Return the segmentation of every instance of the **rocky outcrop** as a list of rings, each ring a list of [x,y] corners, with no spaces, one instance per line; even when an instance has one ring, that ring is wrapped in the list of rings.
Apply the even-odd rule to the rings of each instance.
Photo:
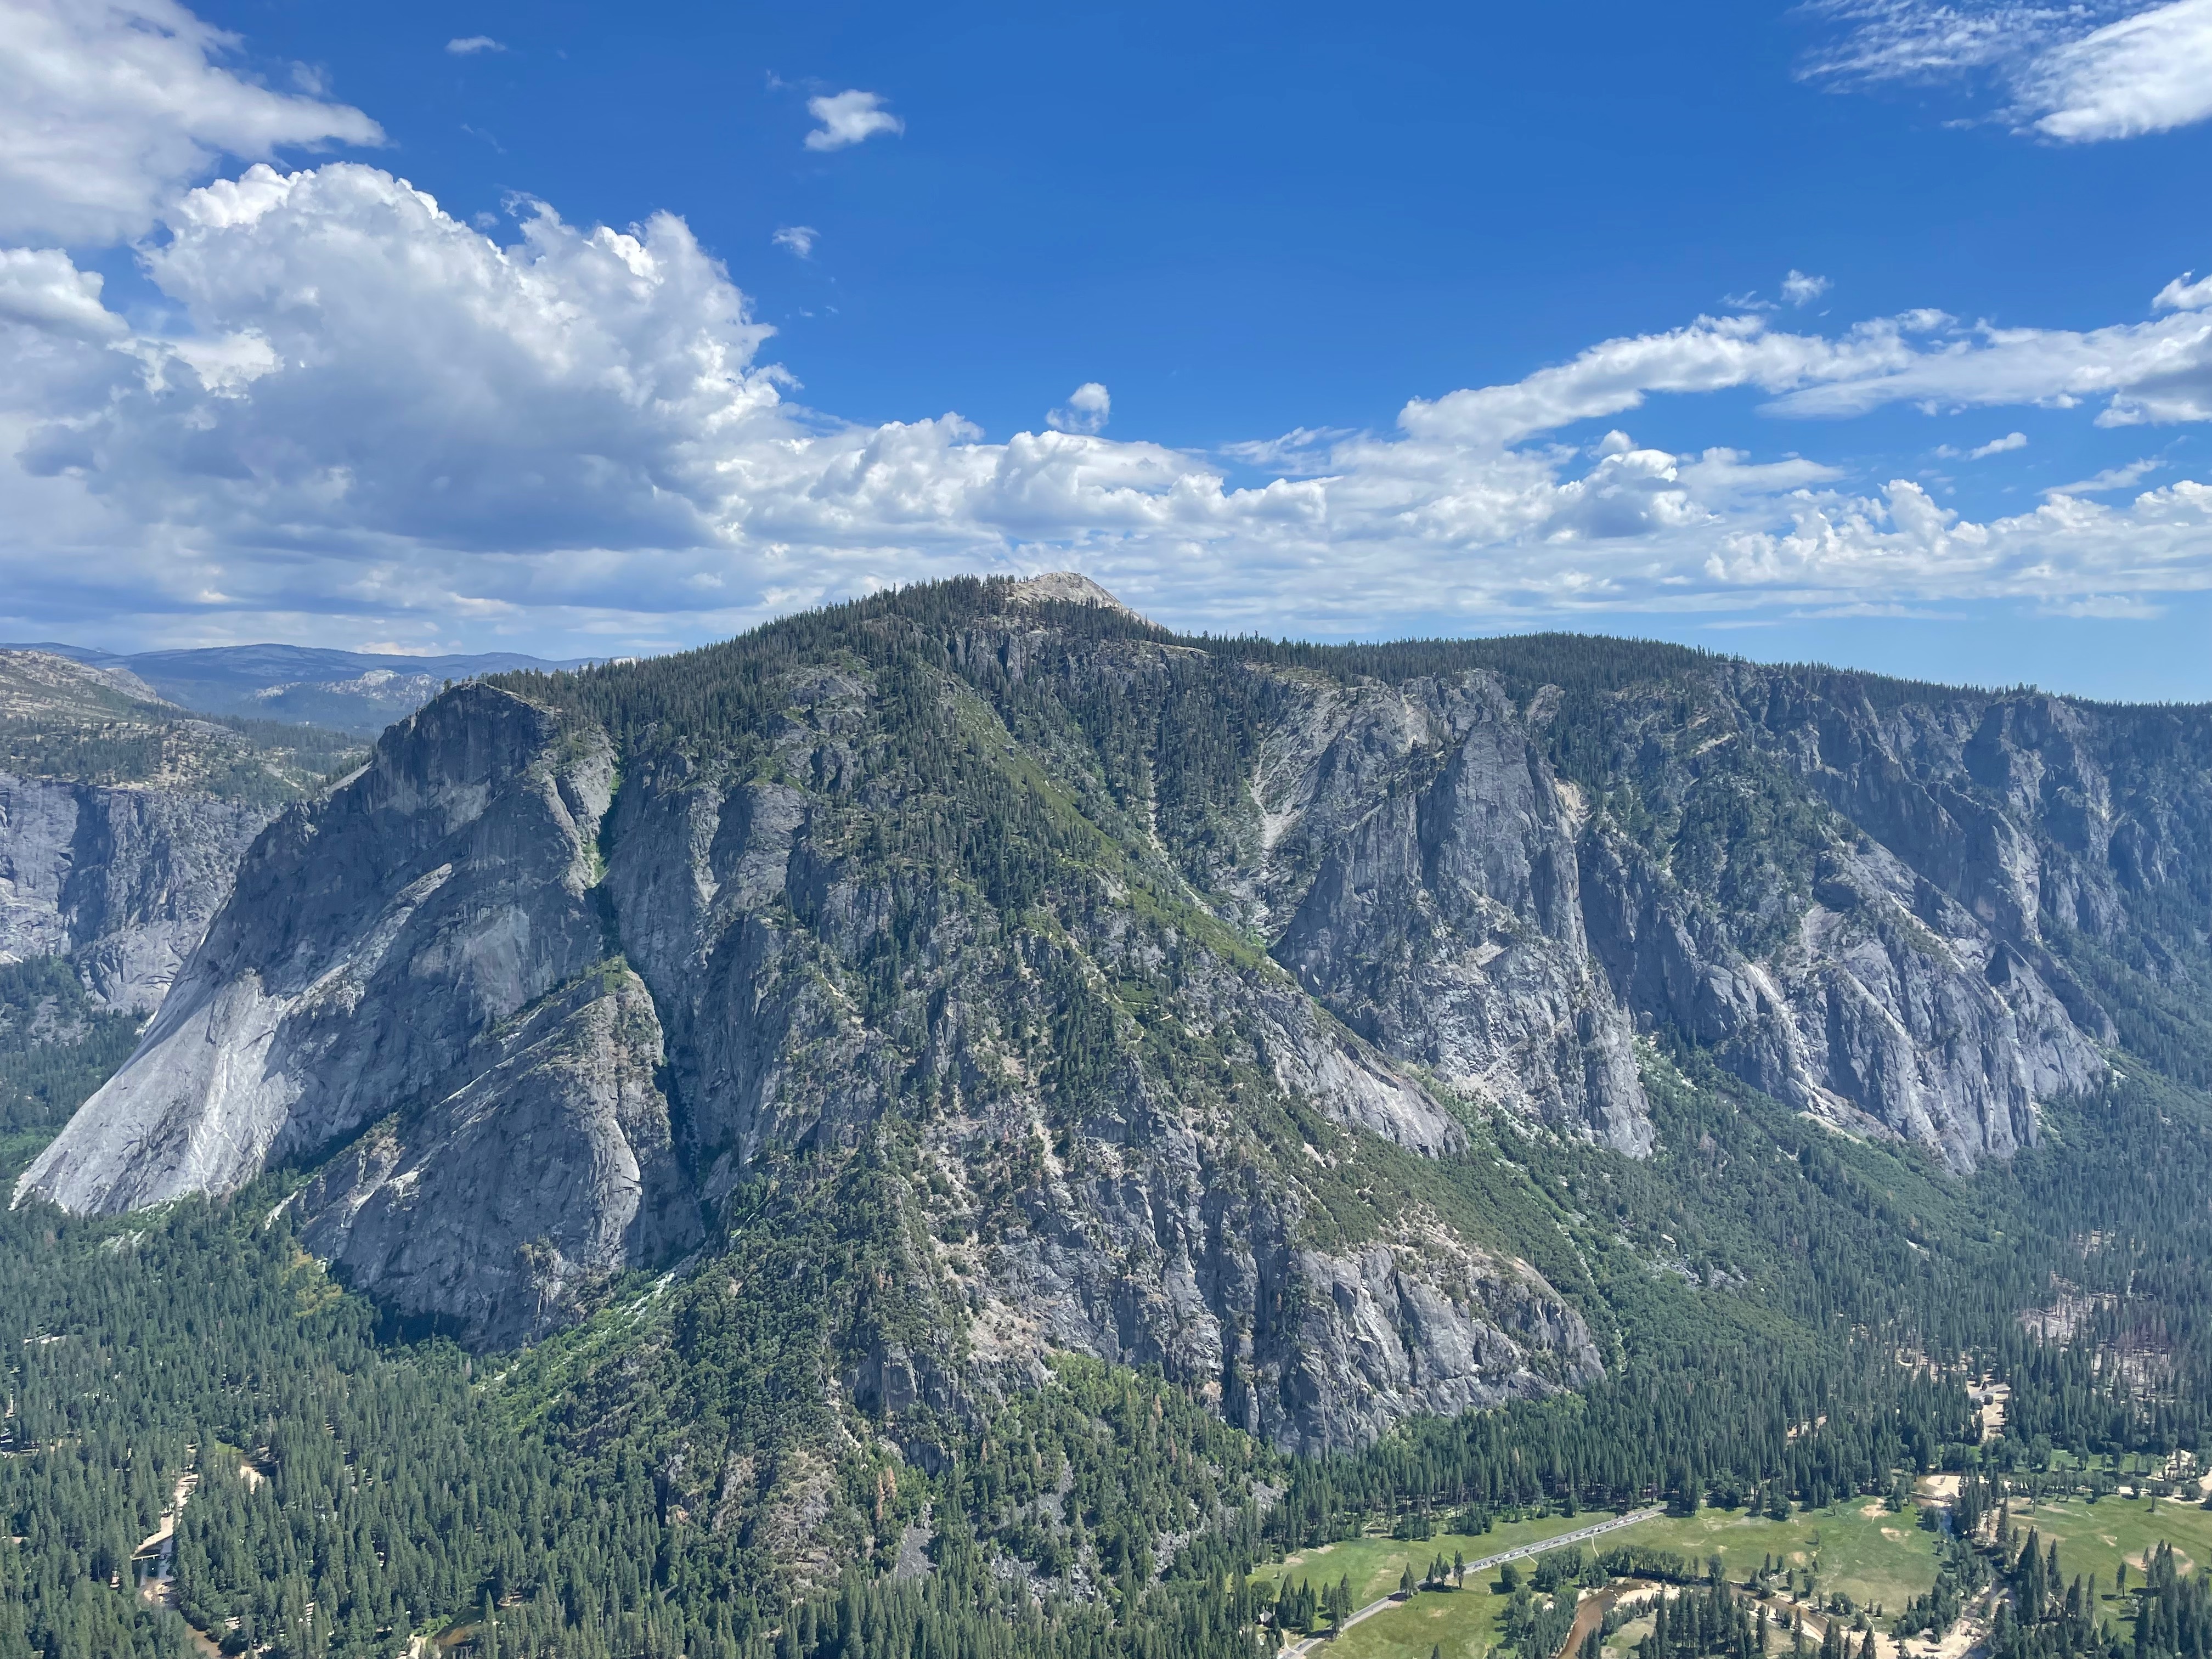
[[[1054,1347],[1161,1366],[1282,1443],[1316,1448],[1364,1441],[1408,1410],[1445,1410],[1569,1385],[1598,1373],[1587,1330],[1539,1275],[1408,1212],[1357,1242],[1317,1243],[1301,1222],[1312,1188],[1368,1135],[1433,1157],[1465,1145],[1459,1125],[1375,1048],[1331,1020],[1265,958],[1226,959],[1202,910],[1163,924],[1109,902],[1051,939],[1018,933],[953,887],[907,881],[852,850],[852,828],[880,787],[848,736],[866,724],[876,690],[864,678],[834,672],[792,678],[771,776],[676,752],[639,762],[615,791],[611,750],[599,730],[483,686],[459,689],[386,737],[359,777],[273,825],[247,858],[234,896],[133,1058],[25,1176],[22,1188],[79,1210],[113,1210],[196,1191],[227,1192],[287,1158],[322,1162],[292,1203],[309,1247],[400,1313],[494,1346],[542,1334],[614,1272],[670,1261],[701,1239],[701,1216],[766,1164],[796,1154],[836,1160],[931,1101],[915,1150],[941,1177],[908,1200],[927,1249],[906,1267],[946,1310],[932,1341],[860,1364],[855,1389],[950,1407],[1030,1377]],[[1118,988],[1146,981],[1184,1030],[1208,1032],[1243,1085],[1320,1113],[1302,1146],[1260,1146],[1215,1087],[1181,1085],[1143,1061]],[[1089,1008],[1115,1058],[1076,1100],[1036,1046],[1073,1000]],[[881,978],[886,941],[902,933],[913,965],[902,983]]]
[[[1442,1225],[1412,1218],[1358,1246],[1300,1247],[1293,1206],[1251,1173],[1212,1167],[1201,1148],[1191,1144],[1178,1170],[1171,1146],[1113,1174],[1050,1184],[1026,1201],[1026,1227],[1000,1252],[1001,1293],[1012,1329],[1041,1336],[1046,1345],[1162,1371],[1198,1388],[1233,1423],[1297,1451],[1365,1444],[1407,1414],[1457,1413],[1595,1381],[1603,1368],[1583,1321],[1532,1268],[1474,1248]]]
[[[701,1237],[700,1212],[673,1152],[668,1103],[657,1082],[662,1038],[649,994],[629,970],[614,966],[548,998],[510,1026],[495,1030],[467,1068],[475,1073],[451,1095],[374,1131],[327,1165],[290,1201],[304,1217],[303,1240],[350,1285],[478,1344],[507,1348],[542,1335],[574,1317],[581,1294],[617,1272],[692,1248]]]
[[[602,736],[571,740],[549,714],[504,693],[469,686],[388,733],[362,774],[314,806],[291,808],[258,838],[240,871],[234,892],[151,1023],[137,1053],[26,1172],[22,1185],[74,1210],[109,1211],[158,1202],[188,1193],[231,1191],[274,1161],[334,1144],[405,1104],[453,1091],[483,1035],[585,973],[606,953],[602,919],[592,898],[596,828],[612,780],[612,757]]]
[[[97,1000],[117,1011],[143,1014],[156,1007],[227,896],[240,857],[272,815],[270,809],[193,793],[21,777],[0,772],[0,961],[67,957]]]
[[[1910,1139],[1962,1171],[2033,1141],[2042,1103],[2096,1087],[2115,1025],[2076,949],[2084,938],[2193,984],[2211,865],[2203,726],[2028,697],[1868,690],[1848,678],[1710,662],[1561,690],[1438,657],[1395,679],[1199,648],[1066,584],[889,599],[673,661],[450,691],[386,735],[358,775],[270,824],[134,1056],[30,1170],[19,1191],[89,1211],[229,1190],[286,1162],[314,1171],[293,1203],[312,1248],[398,1312],[500,1346],[569,1320],[614,1273],[669,1264],[766,1205],[801,1228],[848,1171],[872,1210],[866,1307],[838,1336],[837,1376],[863,1405],[964,1413],[1064,1348],[1161,1369],[1257,1433],[1302,1449],[1360,1443],[1411,1411],[1449,1412],[1589,1382],[1600,1359],[1577,1313],[1515,1250],[1548,1255],[1434,1196],[1483,1118],[1502,1115],[1633,1157],[1656,1146],[1634,1036],[1672,1032],[1773,1097],[1852,1133]]]
[[[684,1146],[705,1199],[717,1200],[772,1147],[851,1147],[919,1085],[936,1103],[921,1144],[943,1194],[915,1199],[917,1218],[939,1242],[918,1274],[949,1272],[971,1289],[966,1364],[902,1347],[867,1354],[850,1379],[857,1398],[895,1410],[917,1401],[955,1410],[973,1389],[1036,1376],[1040,1353],[1057,1347],[1163,1369],[1278,1443],[1315,1448],[1364,1442],[1402,1414],[1540,1392],[1598,1374],[1587,1331],[1539,1275],[1428,1229],[1399,1244],[1334,1253],[1299,1245],[1296,1185],[1256,1168],[1231,1125],[1133,1064],[1121,1066],[1054,1142],[1055,1111],[1018,1033],[1060,1018],[1047,975],[1068,966],[1060,952],[994,936],[967,906],[941,902],[912,933],[916,1004],[929,1024],[917,1060],[840,989],[898,924],[901,895],[835,854],[842,799],[866,787],[841,735],[863,720],[873,688],[846,675],[795,680],[777,770],[830,783],[818,793],[675,761],[634,771],[611,812],[607,886],[622,946],[662,1010]],[[1160,935],[1116,908],[1083,922],[1068,941],[1097,986],[1141,978],[1171,949],[1186,952],[1174,1006],[1192,1026],[1235,1033],[1253,1077],[1351,1127],[1431,1156],[1464,1146],[1464,1133],[1425,1092],[1272,971],[1238,970],[1186,935]],[[981,1242],[1002,1161],[1026,1164],[1034,1152],[1043,1165]]]
[[[1623,1000],[1648,1028],[1668,1028],[1713,1051],[1725,1066],[1775,1097],[1845,1128],[1916,1140],[1962,1170],[2033,1142],[2038,1102],[2089,1091],[2106,1070],[2095,1032],[2080,1030],[2028,959],[1875,842],[1821,853],[1811,896],[1790,937],[1763,957],[1741,949],[1726,922],[1668,884],[1625,837],[1601,835],[1583,848],[1592,936]]]
[[[1273,846],[1319,867],[1297,899],[1273,951],[1304,987],[1387,1053],[1423,1064],[1462,1092],[1575,1129],[1633,1155],[1650,1150],[1651,1132],[1625,1012],[1589,954],[1582,915],[1573,791],[1562,787],[1498,683],[1486,675],[1347,690],[1287,728],[1303,741],[1277,741],[1267,758],[1260,809],[1268,815]]]

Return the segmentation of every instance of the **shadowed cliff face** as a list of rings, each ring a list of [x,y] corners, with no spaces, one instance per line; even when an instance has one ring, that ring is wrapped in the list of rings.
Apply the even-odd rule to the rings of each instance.
[[[44,651],[0,649],[0,963],[62,957],[97,1005],[130,1015],[152,1012],[228,895],[241,855],[283,803],[315,787],[319,772],[356,747],[326,732],[243,730],[194,718],[126,672],[94,668]]]
[[[1600,1374],[1589,1333],[1505,1224],[1422,1173],[1467,1155],[1470,1123],[1496,1114],[1639,1157],[1654,1146],[1634,1043],[1639,1030],[1693,1041],[1758,1088],[1852,1133],[1909,1138],[1962,1170],[2033,1140],[2039,1103],[2097,1083],[2120,994],[2139,1024],[2203,966],[2204,734],[2045,699],[1868,691],[1850,678],[1687,660],[1662,684],[1549,686],[1476,666],[1381,678],[1182,645],[1118,611],[1024,604],[986,587],[965,608],[892,600],[663,663],[452,691],[386,735],[362,773],[270,826],[136,1054],[27,1173],[20,1189],[91,1211],[230,1189],[286,1161],[317,1170],[294,1199],[311,1244],[356,1286],[484,1346],[525,1341],[574,1318],[617,1273],[668,1265],[866,1165],[895,1206],[896,1270],[878,1292],[916,1314],[856,1329],[833,1363],[862,1405],[968,1412],[1062,1348],[1164,1369],[1240,1424],[1301,1449],[1360,1443],[1401,1418],[1577,1385]]]
[[[651,999],[635,976],[617,969],[593,975],[491,1034],[472,1058],[483,1068],[427,1109],[380,1127],[325,1167],[294,1201],[307,1219],[304,1241],[344,1276],[401,1308],[493,1346],[515,1346],[568,1322],[582,1292],[629,1266],[660,1261],[699,1242],[700,1214],[672,1146],[667,1102],[657,1082],[662,1042]]]
[[[106,1006],[135,1014],[152,1012],[229,893],[237,863],[271,815],[270,809],[195,794],[0,775],[0,959],[68,957],[91,993]]]

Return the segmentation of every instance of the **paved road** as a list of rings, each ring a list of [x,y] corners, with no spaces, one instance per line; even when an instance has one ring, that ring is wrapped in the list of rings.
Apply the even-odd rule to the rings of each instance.
[[[1510,1561],[1547,1553],[1567,1545],[1581,1542],[1663,1515],[1663,1508],[1654,1506],[1467,1563],[1467,1571],[1472,1575]],[[1370,1617],[1401,1601],[1395,1593],[1358,1609],[1331,1631],[1303,1639],[1285,1651],[1292,1659],[1309,1654],[1323,1643]]]

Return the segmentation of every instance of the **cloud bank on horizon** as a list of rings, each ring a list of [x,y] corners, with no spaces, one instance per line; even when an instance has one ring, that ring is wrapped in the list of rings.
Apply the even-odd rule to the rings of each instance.
[[[1387,432],[1302,428],[1201,453],[1104,434],[1109,389],[1086,381],[1036,430],[994,441],[957,414],[862,426],[805,406],[729,272],[669,213],[627,231],[568,224],[549,203],[521,202],[497,234],[457,219],[392,171],[354,160],[279,165],[285,151],[381,142],[369,116],[311,93],[276,94],[225,66],[235,43],[167,0],[0,0],[0,434],[15,464],[0,470],[0,623],[59,630],[82,618],[148,641],[471,630],[538,642],[696,642],[796,606],[951,572],[1080,567],[1164,621],[1332,635],[1652,614],[1855,613],[1963,600],[2024,600],[2056,614],[2128,616],[2212,586],[2212,485],[2155,475],[2156,458],[2058,489],[2016,515],[1969,520],[1906,477],[1853,489],[1836,465],[1717,446],[1679,453],[1638,444],[1625,429],[1652,398],[1753,392],[1796,446],[1877,409],[2069,410],[2108,428],[2212,422],[2212,278],[2150,273],[2143,314],[2087,330],[1990,327],[1928,309],[1810,329],[1755,307],[1599,343],[1516,381],[1409,399]],[[2169,68],[2212,0],[2188,0],[2083,29],[2015,6],[1990,9],[2029,45],[2001,59],[1972,15],[1889,1],[1848,7],[1857,55],[1821,72],[1866,78],[2004,63],[2036,131],[2059,139],[2116,137],[2184,118]],[[813,99],[817,151],[902,130],[873,93]],[[98,264],[125,244],[153,301],[114,308]],[[1795,269],[1782,282],[1798,324],[1826,283]],[[776,240],[804,258],[815,233],[797,226]],[[1972,452],[1984,459],[2027,445],[2015,432]]]

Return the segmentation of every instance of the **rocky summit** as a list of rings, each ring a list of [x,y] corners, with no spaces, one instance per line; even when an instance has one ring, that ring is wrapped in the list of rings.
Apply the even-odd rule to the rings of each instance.
[[[1237,1425],[1299,1451],[1364,1444],[1396,1421],[1589,1384],[1610,1363],[1520,1220],[1483,1198],[1470,1138],[1502,1124],[1635,1162],[1656,1150],[1651,1079],[1679,1048],[1843,1137],[1897,1145],[1961,1173],[2035,1143],[2047,1107],[2105,1087],[2115,1042],[2145,1054],[2204,1053],[2205,897],[2212,880],[2212,719],[2203,710],[2106,708],[2035,693],[1959,690],[1573,636],[1328,648],[1173,636],[1078,578],[949,582],[787,620],[726,645],[666,659],[459,684],[385,733],[359,769],[266,823],[132,1055],[27,1170],[16,1191],[95,1213],[234,1191],[274,1169],[303,1173],[283,1203],[309,1250],[398,1316],[507,1349],[570,1325],[634,1269],[704,1271],[763,1218],[788,1232],[866,1167],[893,1212],[866,1318],[842,1334],[830,1381],[869,1410],[973,1413],[1067,1351],[1158,1369]]]

